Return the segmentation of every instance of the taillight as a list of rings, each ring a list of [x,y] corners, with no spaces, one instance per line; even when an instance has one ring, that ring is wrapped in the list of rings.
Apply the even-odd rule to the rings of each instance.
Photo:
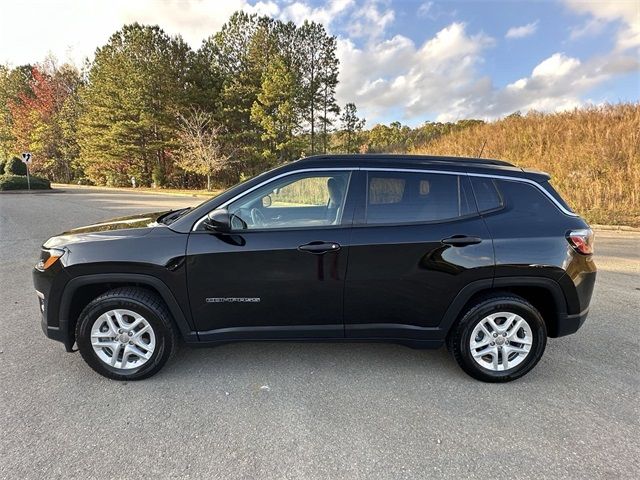
[[[572,247],[579,253],[585,255],[589,255],[593,254],[594,232],[590,229],[582,229],[578,230],[573,230],[567,233],[567,240]]]

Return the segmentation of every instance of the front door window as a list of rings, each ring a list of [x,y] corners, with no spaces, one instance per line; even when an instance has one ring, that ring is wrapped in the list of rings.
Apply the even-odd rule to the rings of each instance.
[[[310,228],[337,225],[341,224],[350,172],[339,171],[337,172],[315,172],[290,175],[272,182],[256,190],[229,204],[227,208],[232,217],[232,226],[234,230],[295,228]]]

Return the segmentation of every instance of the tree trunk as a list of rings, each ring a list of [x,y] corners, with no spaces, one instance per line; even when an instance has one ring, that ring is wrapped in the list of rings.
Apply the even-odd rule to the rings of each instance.
[[[211,175],[209,172],[207,175],[207,190],[210,191],[211,191]]]

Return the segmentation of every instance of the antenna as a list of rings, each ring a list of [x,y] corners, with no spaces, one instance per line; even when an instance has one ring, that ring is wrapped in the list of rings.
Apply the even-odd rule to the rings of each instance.
[[[484,149],[487,142],[487,140],[485,139],[482,146],[479,155],[478,153],[478,157],[481,157]]]

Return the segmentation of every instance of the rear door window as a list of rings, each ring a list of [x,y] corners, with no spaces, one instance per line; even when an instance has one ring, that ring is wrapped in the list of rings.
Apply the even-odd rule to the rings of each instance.
[[[466,216],[477,213],[471,195],[468,177],[460,175],[385,171],[381,172],[368,172],[366,224],[418,223],[444,221]]]

